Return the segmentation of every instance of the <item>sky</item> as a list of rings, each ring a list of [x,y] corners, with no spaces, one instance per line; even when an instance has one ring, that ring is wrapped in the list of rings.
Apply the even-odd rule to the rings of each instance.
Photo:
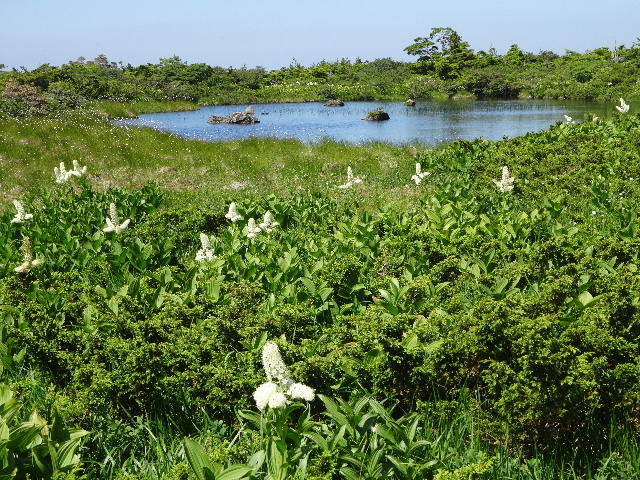
[[[583,53],[601,47],[630,46],[640,38],[640,13],[637,0],[438,0],[325,0],[321,1],[253,0],[0,0],[0,61],[7,69],[25,67],[28,71],[44,64],[59,66],[82,57],[89,61],[104,53],[110,61],[137,66],[176,56],[188,64],[205,63],[211,66],[279,69],[297,63],[307,67],[325,60],[329,62],[342,59],[370,61],[380,58],[390,58],[401,61],[415,61],[403,51],[418,37],[428,37],[432,28],[451,27],[476,51],[494,49],[504,55],[512,44],[517,44],[522,51],[537,53],[546,49],[562,55],[567,50]]]

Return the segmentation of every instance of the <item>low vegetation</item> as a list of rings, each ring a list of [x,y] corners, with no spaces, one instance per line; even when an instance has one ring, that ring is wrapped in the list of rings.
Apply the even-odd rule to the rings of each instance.
[[[271,479],[618,479],[640,478],[640,273],[639,273],[640,117],[623,100],[611,118],[552,124],[548,130],[495,142],[461,140],[435,149],[379,143],[357,146],[264,138],[207,144],[150,129],[115,127],[107,118],[160,110],[195,109],[199,104],[265,94],[270,101],[286,99],[270,93],[314,69],[283,69],[282,76],[246,70],[217,72],[256,83],[251,87],[205,87],[196,73],[176,58],[138,69],[97,61],[6,74],[0,102],[0,478]],[[475,54],[449,28],[417,40],[410,52],[420,57],[411,65],[392,65],[385,74],[419,78],[452,95],[448,89],[490,55]],[[297,84],[286,100],[377,88],[376,98],[410,92],[393,89],[404,77],[382,84],[336,81],[338,66],[364,72],[374,64],[343,62],[332,65],[332,76]],[[633,71],[636,46],[598,54],[547,56],[548,66],[575,65],[586,58]],[[596,98],[634,91],[626,78],[594,90]],[[176,71],[170,82],[156,84],[157,96],[150,95],[152,80]],[[481,67],[497,71],[518,55]],[[565,97],[572,82],[558,88]]]

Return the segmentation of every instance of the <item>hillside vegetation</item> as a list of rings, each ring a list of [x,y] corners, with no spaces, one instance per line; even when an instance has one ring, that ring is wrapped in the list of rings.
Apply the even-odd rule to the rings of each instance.
[[[193,108],[206,97],[123,103],[70,88],[55,98],[52,84],[33,86],[27,72],[6,74],[0,127],[0,477],[75,479],[388,479],[637,479],[640,475],[640,292],[638,211],[640,207],[640,116],[622,100],[612,118],[591,119],[578,124],[559,122],[545,131],[499,141],[459,141],[433,149],[375,143],[357,147],[328,141],[314,144],[266,138],[214,143],[189,140],[154,130],[113,126],[104,111]],[[416,41],[419,63],[405,66],[411,78],[437,78],[441,62],[456,53],[433,50],[442,29],[433,38]],[[149,89],[138,75],[116,66],[74,63],[69,70],[114,74],[105,84]],[[602,57],[614,70],[629,61]],[[177,90],[201,87],[176,81]],[[569,63],[570,54],[549,61]]]
[[[294,60],[289,66],[270,71],[261,67],[247,68],[212,66],[203,63],[189,64],[176,56],[160,59],[158,63],[135,66],[112,62],[104,54],[91,61],[81,58],[61,66],[43,65],[31,71],[24,69],[0,73],[0,87],[11,79],[36,89],[32,100],[41,108],[78,107],[86,102],[104,99],[127,102],[179,100],[204,105],[282,102],[321,101],[332,99],[360,101],[447,98],[499,97],[557,98],[616,100],[621,97],[631,100],[640,99],[640,44],[635,42],[630,46],[621,45],[613,49],[605,47],[584,53],[569,51],[560,54],[548,51],[536,53],[524,52],[515,44],[503,55],[494,50],[476,52],[451,28],[434,28],[428,37],[420,37],[404,50],[416,58],[417,62],[402,62],[384,58],[368,61],[343,59],[334,61],[323,60],[306,68]],[[9,110],[6,91],[0,110]]]

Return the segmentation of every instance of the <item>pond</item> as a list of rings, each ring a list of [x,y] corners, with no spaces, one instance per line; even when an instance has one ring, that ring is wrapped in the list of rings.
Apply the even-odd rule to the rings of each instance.
[[[401,102],[346,102],[344,107],[328,107],[321,103],[263,104],[253,105],[259,123],[251,125],[213,125],[205,123],[212,115],[223,116],[245,110],[247,105],[204,107],[197,111],[140,115],[138,119],[117,121],[116,124],[150,127],[171,132],[184,137],[209,141],[220,141],[246,138],[254,136],[298,139],[305,142],[314,142],[327,139],[354,144],[359,144],[379,141],[397,144],[415,144],[435,146],[461,139],[471,140],[481,137],[492,141],[544,130],[557,121],[565,121],[565,114],[580,122],[593,113],[603,118],[613,113],[615,107],[612,103],[598,102],[543,100],[453,100],[418,102],[413,108]],[[362,121],[369,112],[381,106],[390,115],[390,120],[380,122]]]

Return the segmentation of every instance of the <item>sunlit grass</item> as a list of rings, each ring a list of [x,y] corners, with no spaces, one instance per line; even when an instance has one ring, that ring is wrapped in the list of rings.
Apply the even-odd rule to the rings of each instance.
[[[351,166],[356,174],[365,180],[362,190],[373,200],[379,196],[375,188],[385,190],[401,185],[413,169],[413,158],[420,148],[407,146],[399,147],[384,143],[373,143],[357,146],[328,141],[308,144],[293,139],[255,138],[214,143],[181,138],[172,134],[145,128],[114,126],[98,114],[87,112],[77,112],[54,118],[34,118],[19,120],[3,120],[0,149],[0,189],[4,196],[15,197],[53,184],[53,169],[62,162],[69,166],[76,159],[89,168],[89,176],[96,185],[135,187],[151,181],[158,181],[168,193],[178,192],[186,203],[201,203],[225,193],[242,191],[244,195],[295,192],[301,190],[327,190],[345,182],[347,166]],[[171,195],[177,202],[177,195]]]

